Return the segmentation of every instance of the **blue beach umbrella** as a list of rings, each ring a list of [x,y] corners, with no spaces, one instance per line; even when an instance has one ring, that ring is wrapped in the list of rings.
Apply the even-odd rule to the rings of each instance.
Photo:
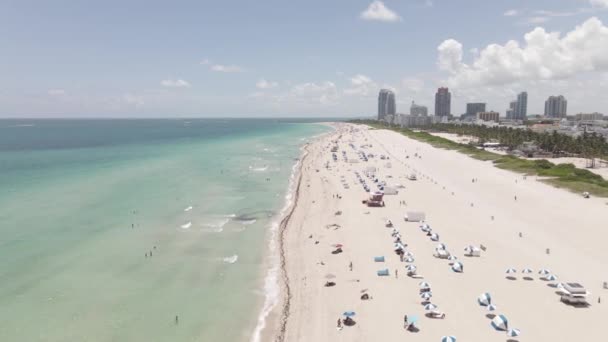
[[[427,300],[431,298],[432,297],[432,293],[430,292],[425,292],[421,294],[420,293],[421,298]]]
[[[521,333],[522,332],[518,329],[509,329],[507,332],[507,336],[512,337],[516,337],[520,335]]]
[[[522,273],[525,274],[529,274],[533,273],[532,269],[528,268],[526,268],[522,270]]]
[[[551,274],[549,275],[547,275],[544,279],[547,281],[553,281],[557,280],[557,277],[555,275]]]
[[[478,301],[479,305],[483,306],[487,306],[491,304],[491,296],[488,292],[482,294],[478,297]]]
[[[551,273],[548,269],[542,269],[537,272],[541,275],[547,275]]]
[[[487,310],[490,311],[494,311],[498,308],[495,305],[491,304],[487,306]]]
[[[441,342],[456,342],[456,338],[453,336],[444,336],[441,338]]]
[[[437,306],[431,303],[430,303],[424,306],[424,308],[425,310],[430,311],[437,309]]]
[[[419,283],[420,288],[424,289],[429,288],[430,288],[430,284],[424,281],[423,281]]]
[[[508,322],[507,318],[503,315],[499,315],[492,319],[491,324],[496,330],[505,331],[508,329]]]
[[[346,317],[351,317],[356,315],[357,314],[353,311],[347,311],[342,314]]]
[[[418,269],[417,268],[415,265],[411,264],[405,267],[406,270],[410,272],[414,272]]]
[[[454,262],[454,263],[451,267],[453,271],[459,273],[463,272],[463,264],[459,262]]]

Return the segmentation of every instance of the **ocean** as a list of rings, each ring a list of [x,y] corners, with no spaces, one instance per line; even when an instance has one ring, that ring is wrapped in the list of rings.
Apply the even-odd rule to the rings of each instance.
[[[259,313],[278,289],[264,280],[273,266],[268,261],[268,246],[280,212],[289,196],[290,178],[304,142],[330,128],[315,123],[265,119],[81,120],[16,120],[0,120],[0,322],[0,341],[249,341],[256,326],[264,323]]]

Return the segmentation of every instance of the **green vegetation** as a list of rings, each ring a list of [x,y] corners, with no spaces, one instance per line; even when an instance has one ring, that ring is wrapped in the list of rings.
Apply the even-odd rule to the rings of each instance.
[[[400,133],[413,139],[427,143],[435,147],[440,148],[458,151],[478,160],[488,161],[492,161],[495,166],[499,168],[533,176],[546,177],[545,182],[559,188],[563,188],[580,193],[587,191],[595,196],[608,197],[608,181],[601,176],[584,169],[577,168],[572,164],[554,164],[546,160],[529,160],[510,155],[502,155],[483,150],[471,144],[460,144],[444,138],[436,136],[424,131],[416,131],[408,129],[396,127],[391,127],[373,120],[357,120],[352,123],[365,124],[376,129],[389,129]]]

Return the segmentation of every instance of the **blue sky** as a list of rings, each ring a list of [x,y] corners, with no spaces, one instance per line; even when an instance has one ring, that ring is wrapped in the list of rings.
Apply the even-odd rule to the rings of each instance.
[[[134,117],[223,116],[348,116],[374,114],[378,89],[386,86],[397,91],[398,112],[407,112],[411,100],[427,105],[433,110],[433,93],[438,86],[448,85],[453,93],[453,114],[461,114],[467,101],[488,102],[488,107],[503,113],[510,99],[523,89],[529,92],[530,112],[541,112],[546,96],[562,94],[569,99],[569,113],[593,111],[608,113],[608,73],[608,0],[475,1],[471,0],[373,0],[241,1],[21,1],[3,1],[0,5],[0,117]],[[537,28],[534,39],[526,44],[524,36]],[[505,44],[510,40],[518,41],[518,46]],[[561,32],[556,38],[547,32]],[[563,38],[572,31],[571,38]]]

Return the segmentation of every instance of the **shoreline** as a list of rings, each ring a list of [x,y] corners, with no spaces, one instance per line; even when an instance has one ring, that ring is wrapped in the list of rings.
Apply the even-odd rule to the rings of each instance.
[[[329,131],[311,137],[309,141],[301,146],[301,152],[298,160],[292,167],[292,172],[285,197],[286,201],[277,218],[271,230],[268,242],[269,246],[268,265],[264,268],[266,272],[263,281],[265,293],[263,302],[258,314],[256,323],[252,333],[247,340],[251,342],[256,342],[270,340],[283,341],[285,328],[289,312],[289,307],[291,298],[289,280],[287,272],[285,253],[285,232],[298,202],[302,177],[305,163],[309,154],[308,147],[334,131]],[[269,292],[269,287],[278,287],[278,292],[274,298]],[[334,123],[321,123],[322,125],[335,129]],[[272,263],[276,257],[276,264]]]

